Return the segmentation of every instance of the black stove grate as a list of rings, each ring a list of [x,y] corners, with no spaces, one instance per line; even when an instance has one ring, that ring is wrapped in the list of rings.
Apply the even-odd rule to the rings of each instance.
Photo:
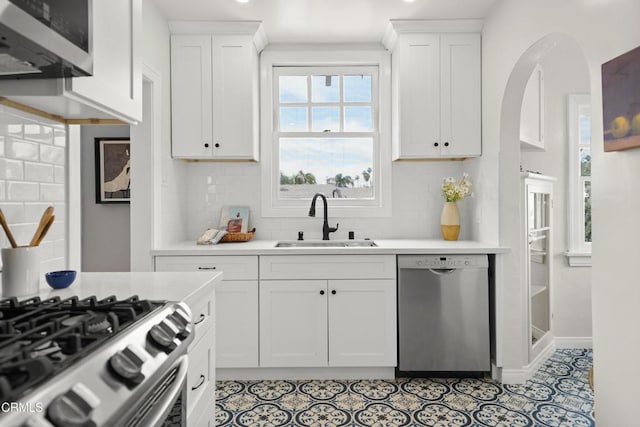
[[[16,400],[37,385],[45,381],[96,349],[106,341],[163,305],[160,301],[140,300],[137,295],[120,301],[114,296],[98,300],[95,296],[82,299],[75,297],[64,299],[57,297],[45,299],[36,297],[21,301],[16,298],[0,299],[0,401]]]

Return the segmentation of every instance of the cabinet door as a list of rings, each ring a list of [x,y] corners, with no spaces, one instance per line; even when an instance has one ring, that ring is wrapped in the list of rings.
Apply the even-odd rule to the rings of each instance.
[[[224,281],[216,287],[216,368],[258,367],[258,281]]]
[[[313,280],[290,280],[286,281],[260,281],[260,367],[322,367],[327,366],[327,302],[326,281]]]
[[[396,142],[399,146],[399,158],[421,158],[440,155],[440,52],[439,35],[435,34],[403,35],[395,54],[397,59],[395,73],[397,73],[394,84],[398,89],[398,110],[399,134]]]
[[[440,154],[445,157],[479,156],[481,152],[481,73],[480,34],[441,34],[441,126],[441,149]]]
[[[171,96],[172,118],[172,155],[176,158],[210,158],[213,152],[212,135],[212,64],[211,35],[172,35],[171,40]]]
[[[395,366],[397,358],[396,345],[397,341],[396,292],[396,282],[392,280],[330,280],[328,284],[329,296],[328,306],[329,330],[329,365],[335,367],[358,366],[362,367],[381,366]]]
[[[213,36],[213,137],[214,147],[213,154],[215,158],[221,158],[257,160],[257,134],[258,101],[257,94],[258,56],[250,36]]]
[[[121,0],[117,1],[93,1],[93,39],[94,67],[93,76],[68,79],[64,80],[68,97],[78,99],[82,102],[122,119],[135,122],[142,120],[142,69],[141,64],[142,0]]]

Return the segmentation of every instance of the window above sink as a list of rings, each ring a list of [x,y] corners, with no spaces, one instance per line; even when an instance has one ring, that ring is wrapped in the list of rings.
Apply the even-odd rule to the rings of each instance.
[[[390,104],[390,59],[388,51],[330,50],[297,51],[281,50],[263,51],[261,62],[261,116],[267,119],[261,121],[262,197],[262,215],[268,217],[305,217],[311,198],[317,193],[322,193],[328,198],[332,215],[338,217],[391,217]]]

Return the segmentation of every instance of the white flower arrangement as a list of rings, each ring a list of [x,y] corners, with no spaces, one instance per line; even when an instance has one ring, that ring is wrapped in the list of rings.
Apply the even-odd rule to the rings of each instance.
[[[471,195],[471,190],[473,185],[467,173],[463,173],[463,177],[458,180],[452,177],[448,177],[443,179],[442,190],[442,194],[444,197],[446,202],[456,202],[466,197]]]

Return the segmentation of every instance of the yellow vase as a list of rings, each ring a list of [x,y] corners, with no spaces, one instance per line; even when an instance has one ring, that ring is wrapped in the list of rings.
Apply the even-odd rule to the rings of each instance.
[[[460,216],[458,207],[456,202],[445,202],[441,216],[441,231],[444,240],[454,241],[458,239],[460,231]]]

